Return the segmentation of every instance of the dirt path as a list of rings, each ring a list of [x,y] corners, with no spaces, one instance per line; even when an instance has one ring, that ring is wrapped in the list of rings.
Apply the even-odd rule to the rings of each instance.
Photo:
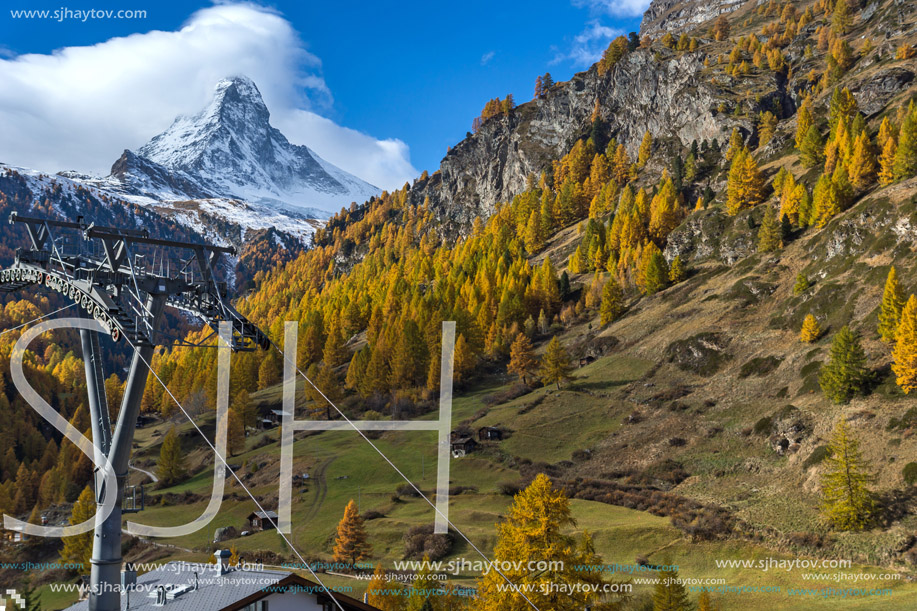
[[[309,481],[314,481],[315,489],[315,494],[314,499],[306,515],[306,522],[311,521],[319,512],[326,496],[327,492],[327,483],[325,475],[327,468],[335,459],[335,456],[320,463]]]
[[[155,483],[159,481],[158,477],[153,473],[149,471],[142,469],[131,464],[127,465],[131,469],[146,475]]]

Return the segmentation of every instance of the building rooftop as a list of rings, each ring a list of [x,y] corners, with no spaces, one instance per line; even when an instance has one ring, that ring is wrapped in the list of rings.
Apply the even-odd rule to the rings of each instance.
[[[321,586],[287,571],[265,570],[252,570],[241,567],[221,574],[218,565],[178,562],[170,562],[154,570],[138,576],[135,590],[130,593],[130,611],[218,611],[238,608],[242,601],[260,598],[259,593],[273,587],[307,588],[318,593]],[[349,611],[373,611],[375,608],[339,593],[333,592],[334,597]],[[89,611],[88,600],[82,600],[67,609],[67,611]],[[162,586],[166,592],[166,605],[157,605],[157,596]],[[126,596],[122,593],[122,609],[126,609]]]

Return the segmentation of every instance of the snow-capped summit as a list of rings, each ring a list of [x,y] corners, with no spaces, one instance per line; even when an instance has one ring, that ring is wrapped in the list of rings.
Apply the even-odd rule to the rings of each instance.
[[[161,201],[212,198],[240,199],[248,202],[310,214],[317,210],[334,211],[354,201],[361,203],[380,192],[378,188],[325,161],[306,146],[291,144],[280,131],[270,125],[270,114],[256,85],[248,78],[239,76],[222,80],[216,85],[213,101],[193,117],[177,117],[170,127],[133,153],[128,151],[114,164],[108,184],[126,193],[148,197]]]

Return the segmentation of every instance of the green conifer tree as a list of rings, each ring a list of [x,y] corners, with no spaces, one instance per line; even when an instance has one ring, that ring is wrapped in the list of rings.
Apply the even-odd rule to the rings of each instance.
[[[805,292],[811,285],[807,277],[804,273],[801,272],[797,274],[793,289],[793,294],[797,296]]]
[[[900,129],[893,165],[893,175],[896,180],[901,180],[917,174],[917,111],[912,108],[906,115]]]
[[[650,295],[666,288],[669,280],[669,273],[668,266],[662,253],[652,242],[648,247],[648,252],[644,252],[642,269],[643,289],[644,294]]]
[[[800,159],[804,166],[811,168],[819,164],[823,159],[823,151],[824,145],[819,131],[816,125],[811,125],[808,129],[800,145]]]
[[[766,206],[766,208],[761,226],[758,233],[757,251],[766,253],[777,251],[783,247],[782,230],[781,226],[776,217],[776,212],[772,206]]]
[[[185,453],[183,453],[178,435],[174,427],[171,427],[163,439],[160,452],[160,457],[158,465],[158,476],[163,487],[169,487],[183,480],[187,474]]]
[[[856,394],[862,391],[868,379],[868,372],[866,368],[866,355],[860,343],[859,336],[845,325],[837,334],[834,339],[829,353],[829,361],[821,368],[819,378],[820,385],[827,398],[838,404],[846,403]]]
[[[686,271],[682,262],[680,255],[676,255],[672,261],[669,270],[669,280],[673,285],[683,281],[687,277]]]

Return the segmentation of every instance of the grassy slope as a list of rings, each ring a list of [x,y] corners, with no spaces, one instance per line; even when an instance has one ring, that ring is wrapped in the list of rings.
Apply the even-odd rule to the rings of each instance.
[[[621,430],[619,422],[633,407],[618,396],[629,388],[644,387],[649,360],[617,355],[604,358],[577,371],[578,380],[572,387],[559,392],[542,389],[491,410],[478,421],[482,424],[503,424],[538,439],[537,445],[519,433],[477,455],[452,462],[452,485],[475,485],[479,491],[452,497],[450,519],[479,546],[489,553],[494,542],[494,525],[509,504],[509,498],[498,493],[496,484],[516,478],[516,473],[501,464],[513,455],[554,462],[569,459],[574,449],[593,446],[602,448],[599,432]],[[316,505],[319,487],[313,482],[305,492],[295,494],[293,542],[309,558],[329,558],[331,536],[347,501],[359,495],[363,510],[381,510],[386,517],[368,522],[377,561],[398,560],[403,552],[402,534],[413,525],[430,522],[433,510],[419,498],[392,502],[392,493],[401,480],[364,441],[350,433],[322,433],[296,443],[297,469],[312,472],[324,463],[327,491],[320,505]],[[800,579],[798,572],[785,574],[763,573],[757,570],[726,570],[714,568],[711,558],[788,558],[792,555],[742,541],[692,543],[664,517],[594,502],[575,500],[572,505],[579,529],[590,530],[606,562],[629,564],[639,555],[660,562],[677,562],[683,578],[724,577],[730,586],[767,584],[793,588],[812,584]],[[432,497],[435,441],[431,433],[387,434],[375,444],[407,475]],[[241,528],[253,503],[227,500],[215,522],[197,534],[168,543],[199,550],[192,558],[206,559],[214,527],[229,525]],[[269,506],[276,499],[277,445],[272,444],[233,459],[238,462],[263,461],[268,465],[251,478],[252,488]],[[756,477],[692,478],[677,490],[692,496],[721,499],[764,479]],[[138,521],[153,524],[176,524],[203,510],[202,500],[190,506],[152,507],[137,516]],[[723,599],[724,609],[766,602],[775,608],[800,608],[798,600],[783,595],[749,594]],[[287,550],[277,533],[265,532],[232,541],[240,550],[257,556],[257,550]],[[496,389],[493,385],[455,399],[456,422],[472,416],[482,408],[481,396]],[[750,449],[746,439],[727,443],[732,462],[741,449],[778,469],[783,459],[768,458],[764,452]],[[211,478],[201,473],[185,484],[162,492],[191,491],[204,495],[210,490]],[[687,465],[704,465],[710,455],[701,448],[689,446],[682,455]],[[917,587],[895,587],[895,603],[917,603]],[[517,408],[544,392],[547,396],[538,407],[519,417]],[[475,554],[465,543],[459,543],[451,556],[474,559]],[[807,600],[805,608],[826,608],[830,602]],[[420,454],[427,456],[427,478],[421,479]],[[359,592],[366,582],[342,580]],[[646,455],[649,444],[636,447],[635,454]],[[237,485],[229,485],[228,492],[241,492]],[[745,422],[739,415],[734,415],[737,427]],[[797,501],[784,503],[785,508],[798,506]],[[473,575],[462,575],[469,584]],[[848,608],[871,608],[854,604]]]

